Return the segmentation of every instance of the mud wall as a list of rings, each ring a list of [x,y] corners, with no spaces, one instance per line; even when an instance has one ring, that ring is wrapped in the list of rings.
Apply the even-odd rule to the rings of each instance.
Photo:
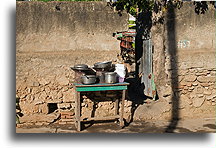
[[[16,39],[16,97],[19,98],[19,104],[21,112],[23,115],[20,119],[20,125],[46,125],[51,123],[70,124],[74,122],[74,89],[72,85],[74,81],[74,72],[69,68],[76,64],[86,64],[90,66],[99,61],[116,61],[119,50],[119,42],[111,35],[117,31],[123,31],[127,29],[127,25],[128,17],[126,13],[120,16],[103,2],[17,2]],[[119,96],[118,94],[108,94],[100,95],[108,99],[104,102],[98,103],[97,107],[98,109],[95,113],[96,116],[104,116],[114,113],[113,102],[110,98],[115,98]],[[99,97],[99,93],[92,93],[91,95],[87,94],[82,94],[82,104],[83,108],[82,112],[83,116],[88,117],[91,113],[93,104],[90,99],[92,95]]]
[[[74,87],[71,85],[74,81],[74,74],[69,67],[81,63],[91,65],[99,61],[107,61],[105,60],[117,61],[116,57],[119,52],[119,42],[114,38],[112,38],[112,33],[118,31],[127,29],[127,15],[123,13],[122,17],[106,6],[106,3],[98,2],[74,2],[70,3],[62,2],[52,2],[48,3],[38,2],[31,2],[29,3],[17,2],[17,30],[16,89],[17,98],[20,98],[20,108],[24,116],[19,121],[24,125],[32,124],[41,125],[46,125],[51,123],[70,124],[74,122]],[[183,7],[175,12],[175,17],[170,20],[165,18],[164,24],[158,25],[152,27],[152,39],[154,44],[153,63],[154,77],[159,98],[157,101],[145,100],[144,104],[137,107],[134,116],[134,120],[163,119],[168,119],[172,118],[172,111],[176,109],[179,113],[179,118],[215,118],[215,74],[216,70],[215,65],[215,26],[214,9],[210,8],[203,14],[197,15],[194,11],[194,7],[192,3],[186,4],[184,3]],[[96,107],[95,115],[100,116],[104,116],[114,113],[114,104],[111,98],[116,98],[120,97],[120,93],[92,93],[82,95],[82,114],[86,117],[91,116],[93,107]],[[132,102],[126,100],[125,107],[125,120],[130,118]],[[101,98],[107,98],[106,102],[102,102],[94,105],[91,99],[92,97]],[[177,106],[173,106],[174,98],[178,100]],[[95,27],[94,19],[99,26]],[[108,20],[113,20],[111,24]]]
[[[127,19],[128,17],[126,13],[121,16],[114,12],[114,10],[107,6],[105,2],[17,2],[16,19],[17,20],[16,27],[16,39],[17,51],[24,52],[54,51],[83,50],[83,49],[90,50],[119,50],[119,43],[116,39],[112,37],[112,33],[119,31],[123,31],[127,29]]]
[[[175,110],[178,114],[178,118],[204,118],[206,117],[215,118],[215,101],[216,97],[215,86],[215,78],[216,69],[215,65],[216,61],[215,50],[215,10],[211,5],[204,14],[195,14],[195,6],[190,2],[184,2],[183,7],[179,9],[175,9],[173,12],[165,11],[165,22],[152,27],[152,39],[154,43],[153,63],[154,67],[153,68],[157,90],[159,96],[159,100],[141,109],[145,113],[138,115],[137,113],[137,118],[148,119],[152,119],[165,118],[170,119],[172,115],[172,111]]]

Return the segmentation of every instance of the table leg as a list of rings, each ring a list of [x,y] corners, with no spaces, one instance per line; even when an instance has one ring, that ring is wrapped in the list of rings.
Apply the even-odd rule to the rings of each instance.
[[[120,99],[116,98],[115,103],[115,108],[114,106],[115,110],[115,115],[118,115],[119,105],[119,100]]]
[[[81,116],[80,112],[81,108],[80,103],[80,92],[77,92],[76,90],[75,101],[75,116],[76,120],[75,125],[77,129],[77,131],[81,131],[81,127],[80,114]]]
[[[121,107],[120,116],[120,126],[123,127],[124,125],[123,117],[124,111],[124,104],[125,100],[126,90],[123,90],[122,93]]]

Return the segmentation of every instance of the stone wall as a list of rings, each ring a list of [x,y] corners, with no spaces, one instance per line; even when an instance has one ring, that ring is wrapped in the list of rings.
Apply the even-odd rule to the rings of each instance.
[[[76,64],[86,64],[90,66],[99,61],[116,61],[119,50],[119,42],[112,35],[113,32],[126,30],[127,24],[127,15],[125,12],[121,17],[113,10],[106,6],[105,2],[50,2],[46,3],[42,2],[17,2],[17,22],[16,43],[17,47],[16,58],[16,96],[20,101],[20,108],[23,115],[20,119],[21,125],[46,125],[51,123],[70,124],[74,121],[74,89],[72,85],[74,81],[74,72],[69,68]],[[108,116],[108,109],[112,114],[113,110],[112,106],[113,102],[109,98],[109,93],[103,95],[107,96],[109,101],[98,103],[98,109],[94,114],[104,116]],[[86,117],[91,114],[92,103],[88,95],[82,93],[83,101],[82,105],[83,107],[82,113]],[[98,97],[96,92],[91,94]],[[59,11],[56,7],[60,7]]]
[[[115,61],[116,56],[118,52],[103,51],[105,52],[91,51],[86,51],[84,52],[76,51],[73,52],[65,52],[21,53],[17,54],[16,83],[16,94],[19,99],[20,97],[20,104],[21,112],[24,116],[20,118],[20,122],[24,125],[30,125],[34,124],[39,125],[46,125],[54,122],[62,124],[71,124],[74,120],[74,110],[75,104],[74,100],[75,94],[74,89],[72,84],[74,81],[74,73],[69,67],[79,63],[85,63],[91,66],[98,61],[104,61],[108,60]],[[96,107],[95,116],[107,116],[115,111],[114,110],[113,106],[115,98],[122,97],[118,94],[110,92],[101,94],[92,92],[89,94],[82,93],[82,115],[85,117],[90,117],[93,107],[93,103],[91,98],[105,99],[105,101],[99,102]],[[125,106],[126,107],[125,112],[126,110],[125,118],[128,118],[130,111],[130,101],[126,101]],[[110,99],[114,99],[113,101]]]
[[[154,67],[153,68],[155,81],[159,98],[158,101],[137,110],[146,112],[136,116],[139,119],[165,119],[171,119],[173,107],[177,108],[173,110],[179,111],[179,118],[204,118],[206,117],[215,118],[215,103],[216,95],[215,88],[216,72],[215,39],[215,10],[211,5],[204,15],[203,13],[199,15],[194,12],[195,6],[190,2],[184,2],[183,7],[179,9],[176,9],[170,18],[167,18],[168,14],[168,10],[165,15],[165,20],[164,24],[157,25],[152,27],[152,39],[154,43],[153,63]],[[174,103],[177,98],[178,103]],[[176,106],[172,104],[176,104]]]

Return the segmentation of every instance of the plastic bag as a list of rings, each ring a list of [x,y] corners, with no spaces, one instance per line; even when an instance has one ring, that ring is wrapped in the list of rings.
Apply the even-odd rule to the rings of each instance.
[[[124,65],[125,64],[115,64],[115,72],[117,73],[119,82],[124,82],[124,80],[126,73],[126,69]]]

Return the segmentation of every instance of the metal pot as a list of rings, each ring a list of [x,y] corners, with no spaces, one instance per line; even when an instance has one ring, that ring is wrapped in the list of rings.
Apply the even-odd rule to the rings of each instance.
[[[84,84],[95,84],[96,82],[96,75],[84,75],[82,76],[81,77],[81,82]]]
[[[111,61],[106,61],[104,62],[99,62],[94,64],[94,68],[98,69],[96,68],[102,68],[102,69],[106,68],[111,67],[112,63]]]
[[[116,83],[117,81],[117,73],[115,72],[106,72],[105,75],[105,83]]]

